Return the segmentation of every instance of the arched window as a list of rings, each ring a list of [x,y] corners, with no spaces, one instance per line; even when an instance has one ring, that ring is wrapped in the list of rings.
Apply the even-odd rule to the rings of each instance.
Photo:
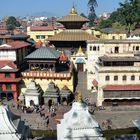
[[[122,78],[123,81],[126,81],[127,80],[127,76],[125,74]]]
[[[133,81],[135,80],[135,76],[133,74],[131,77],[132,82]]]
[[[139,46],[136,46],[136,51],[139,51]]]
[[[92,51],[92,46],[90,46],[90,51]]]
[[[93,51],[96,51],[96,46],[94,46],[93,49]]]

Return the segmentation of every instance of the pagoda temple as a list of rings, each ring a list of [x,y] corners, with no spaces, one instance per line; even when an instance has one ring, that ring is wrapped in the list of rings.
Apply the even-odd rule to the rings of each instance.
[[[60,50],[66,50],[66,49],[71,51],[71,53],[75,52],[79,47],[80,46],[82,47],[85,52],[86,46],[86,42],[87,40],[91,40],[95,39],[95,38],[84,30],[82,28],[83,24],[90,21],[86,18],[78,15],[78,14],[74,6],[73,7],[70,12],[69,15],[62,17],[56,21],[64,25],[65,29],[61,32],[47,39],[51,42],[51,43],[55,45],[55,47],[59,49]]]

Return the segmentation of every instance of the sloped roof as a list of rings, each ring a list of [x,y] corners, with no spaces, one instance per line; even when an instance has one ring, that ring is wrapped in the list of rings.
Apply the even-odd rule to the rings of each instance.
[[[95,40],[96,38],[91,35],[83,30],[77,29],[72,29],[68,30],[65,30],[47,39],[50,41],[84,41],[91,40]]]
[[[3,69],[3,71],[4,71],[11,70],[9,71],[13,70],[17,71],[18,70],[16,64],[13,63],[15,62],[8,60],[0,60],[0,71],[2,71],[2,68],[6,66],[9,66],[11,68],[9,69]]]
[[[30,29],[32,31],[53,31],[55,29],[54,26],[53,26],[47,25],[49,26],[31,26]]]
[[[60,53],[53,48],[50,48],[48,47],[43,46],[41,47],[30,54],[25,58],[30,59],[58,59],[60,54]]]
[[[126,34],[126,31],[124,30],[111,28],[104,28],[100,30],[101,32],[108,33],[122,33]]]
[[[105,86],[103,90],[112,90],[110,91],[115,90],[115,91],[118,90],[116,91],[122,90],[120,91],[129,90],[140,90],[140,85],[109,85]]]
[[[66,15],[68,16],[63,16],[63,17],[57,20],[57,22],[61,22],[59,23],[66,22],[87,22],[90,20],[86,18],[78,15]]]
[[[22,41],[15,41],[5,44],[1,45],[0,48],[1,49],[8,49],[8,50],[12,49],[16,49],[25,47],[30,46],[30,44],[26,42]]]

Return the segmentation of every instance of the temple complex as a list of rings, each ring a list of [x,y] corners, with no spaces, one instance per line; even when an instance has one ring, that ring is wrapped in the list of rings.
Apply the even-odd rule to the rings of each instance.
[[[83,24],[84,24],[89,21],[87,18],[78,15],[78,14],[74,6],[73,7],[70,12],[69,15],[62,17],[56,21],[64,25],[65,29],[59,33],[47,39],[51,42],[51,43],[55,45],[55,47],[59,49],[60,50],[66,50],[66,49],[71,51],[71,53],[75,52],[81,46],[85,52],[86,48],[86,41],[89,40],[94,40],[95,38],[84,30],[82,28]]]
[[[24,140],[28,139],[29,135],[29,130],[28,125],[27,127],[23,121],[21,121],[20,117],[19,117],[15,115],[9,110],[8,106],[0,105],[0,140]]]
[[[45,47],[47,46],[43,46],[41,47],[26,57],[29,67],[30,68],[22,72],[23,79],[23,83],[21,89],[23,93],[24,94],[31,81],[34,79],[35,83],[39,85],[43,91],[44,93],[48,88],[50,91],[51,84],[52,82],[61,90],[66,84],[73,93],[74,87],[73,70],[72,65],[68,58],[65,54],[64,52],[60,52],[56,50],[54,49],[56,48]],[[44,94],[44,97],[46,101],[46,94]]]
[[[80,95],[78,95],[78,97],[77,102],[74,102],[70,111],[64,114],[63,118],[57,126],[57,140],[92,140],[101,140],[105,139],[103,137],[102,131],[97,121],[93,119],[93,118],[90,114],[88,110],[88,106],[84,103],[83,103]]]

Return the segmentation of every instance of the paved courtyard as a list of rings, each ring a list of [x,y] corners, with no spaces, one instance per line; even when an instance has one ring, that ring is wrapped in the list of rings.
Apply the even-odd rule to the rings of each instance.
[[[105,126],[103,126],[103,122],[106,122],[106,120],[111,120],[111,129],[121,128],[134,127],[132,120],[133,120],[137,119],[140,115],[140,107],[132,106],[134,107],[108,107],[104,109],[106,110],[95,110],[93,116],[99,123],[103,130],[104,129],[109,129]],[[22,120],[23,120],[33,129],[51,130],[55,130],[56,129],[56,125],[59,121],[59,119],[63,117],[63,114],[69,111],[71,107],[67,106],[61,106],[61,105],[57,108],[56,109],[56,115],[53,117],[52,118],[48,111],[47,113],[47,108],[45,111],[49,116],[49,124],[47,127],[47,123],[43,116],[42,118],[40,115],[40,114],[35,112],[31,113],[27,113],[27,114],[22,112],[20,108],[18,111],[16,107],[14,108],[12,107],[11,109],[15,114],[20,115]],[[81,71],[78,75],[78,83],[77,90],[80,90],[83,96],[83,99],[88,98],[91,103],[94,103],[96,100],[96,94],[86,90],[86,84],[87,82],[86,73],[82,72]],[[92,106],[89,108],[92,109]]]

